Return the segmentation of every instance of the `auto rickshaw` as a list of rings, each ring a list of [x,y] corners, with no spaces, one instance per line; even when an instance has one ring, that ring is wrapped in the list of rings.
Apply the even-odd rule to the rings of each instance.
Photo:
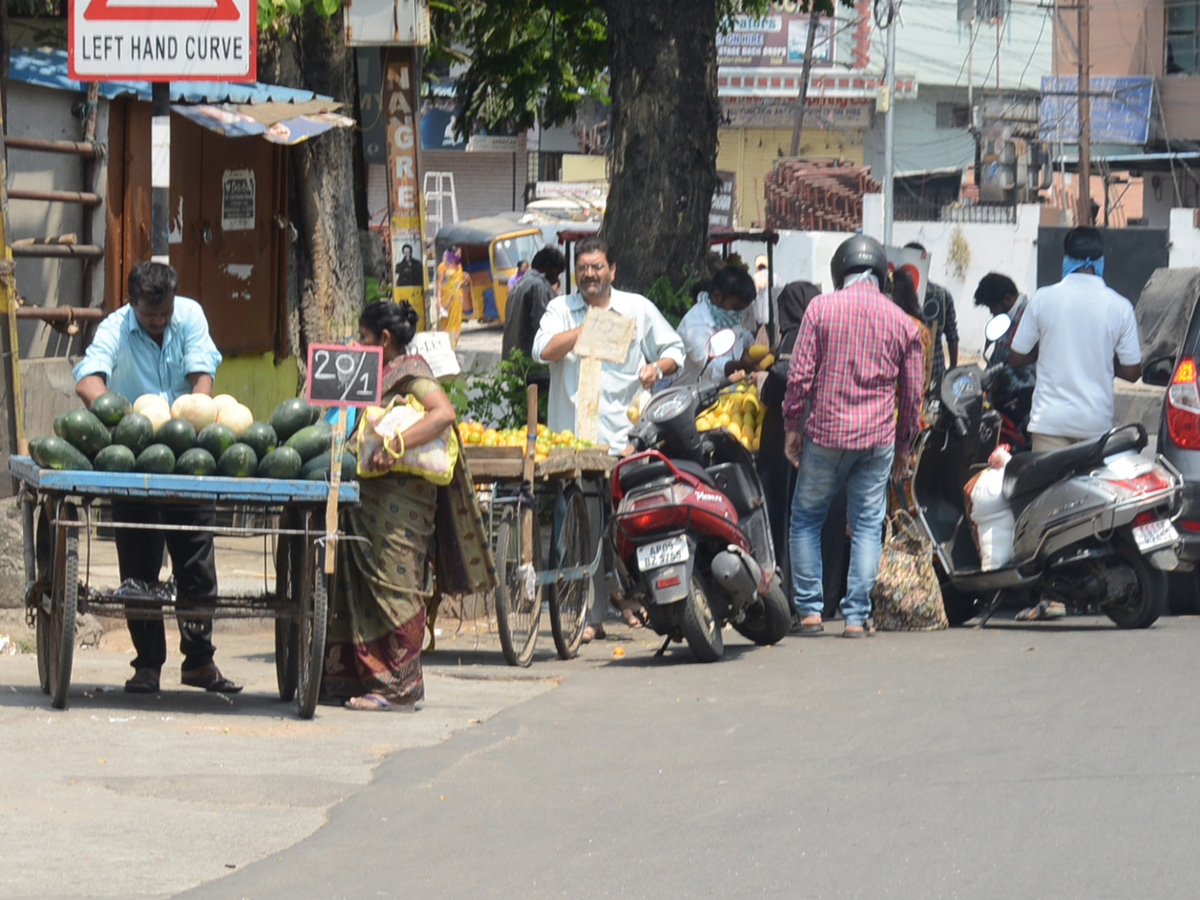
[[[504,320],[509,279],[516,271],[520,260],[530,261],[545,244],[541,230],[534,226],[522,225],[503,215],[470,219],[445,226],[439,230],[435,238],[435,248],[439,262],[447,249],[455,245],[459,246],[462,265],[469,278],[473,305],[478,310],[482,304],[483,317]]]

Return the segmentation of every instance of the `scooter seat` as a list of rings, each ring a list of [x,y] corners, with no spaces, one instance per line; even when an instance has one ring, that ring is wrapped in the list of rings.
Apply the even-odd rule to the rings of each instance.
[[[1085,441],[1065,448],[1049,451],[1016,453],[1005,468],[1002,496],[1008,500],[1038,493],[1078,471],[1100,465],[1105,457],[1131,450],[1140,451],[1146,444],[1145,431],[1139,429],[1125,428],[1115,430],[1094,441]]]
[[[652,457],[647,459],[639,465],[623,467],[619,476],[620,489],[626,493],[661,479],[673,479],[674,476],[667,464],[660,459]],[[699,464],[686,459],[672,459],[671,464],[681,471],[693,475],[710,487],[718,487],[710,474]]]

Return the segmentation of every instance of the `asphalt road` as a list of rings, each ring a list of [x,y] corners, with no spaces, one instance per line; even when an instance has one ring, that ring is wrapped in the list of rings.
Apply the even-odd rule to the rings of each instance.
[[[362,788],[331,809],[327,823],[296,845],[183,895],[188,898],[631,898],[1183,898],[1199,892],[1194,847],[1200,822],[1200,726],[1197,714],[1200,620],[1174,617],[1145,632],[1120,632],[1101,618],[1081,617],[1044,625],[994,621],[990,627],[928,634],[886,634],[853,643],[830,634],[757,650],[731,640],[723,662],[695,665],[683,648],[657,661],[647,640],[625,643],[625,656],[612,656],[612,643],[588,648],[586,658],[565,666],[561,685],[440,743],[391,754]]]

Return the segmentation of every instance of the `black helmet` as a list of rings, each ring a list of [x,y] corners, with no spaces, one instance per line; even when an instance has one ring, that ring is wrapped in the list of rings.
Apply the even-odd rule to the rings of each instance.
[[[831,259],[831,272],[835,290],[840,290],[843,286],[847,275],[855,271],[869,270],[875,274],[881,284],[885,283],[888,272],[888,262],[885,250],[879,242],[865,235],[858,234],[841,243]]]

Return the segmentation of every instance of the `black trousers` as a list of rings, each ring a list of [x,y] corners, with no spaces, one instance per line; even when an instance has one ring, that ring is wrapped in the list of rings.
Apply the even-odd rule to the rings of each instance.
[[[170,556],[177,589],[177,607],[179,611],[180,645],[184,671],[200,668],[212,662],[215,649],[211,639],[212,619],[189,620],[182,614],[188,606],[208,604],[218,591],[212,532],[117,528],[115,533],[121,580],[135,578],[153,584],[158,583],[165,545]],[[112,505],[114,522],[163,525],[215,526],[217,520],[213,506],[165,505],[115,500]],[[136,653],[131,665],[135,668],[160,670],[166,660],[165,628],[162,619],[135,619],[127,622]]]

